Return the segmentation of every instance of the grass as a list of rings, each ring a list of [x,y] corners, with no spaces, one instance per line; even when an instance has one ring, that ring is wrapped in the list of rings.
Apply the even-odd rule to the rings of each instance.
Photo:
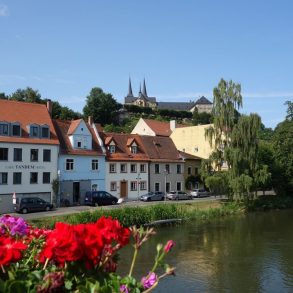
[[[233,203],[229,203],[222,201],[204,201],[206,202],[175,203],[162,203],[145,206],[128,207],[126,206],[115,209],[109,209],[99,208],[92,211],[87,211],[79,213],[68,215],[52,217],[30,220],[30,223],[36,226],[41,227],[53,228],[56,222],[65,222],[73,224],[94,222],[102,216],[110,216],[119,220],[124,226],[143,225],[162,220],[175,219],[204,221],[238,213],[243,212],[243,208],[239,204]]]

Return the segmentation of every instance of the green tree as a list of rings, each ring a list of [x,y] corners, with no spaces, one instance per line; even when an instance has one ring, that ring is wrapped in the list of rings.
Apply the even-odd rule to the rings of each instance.
[[[197,108],[195,106],[195,109],[192,115],[192,124],[195,125],[203,125],[212,123],[212,115],[209,113],[205,112],[199,113]]]
[[[275,180],[274,187],[279,195],[289,195],[293,196],[293,135],[293,120],[285,120],[285,121],[277,125],[274,134],[273,140],[273,144],[274,156],[276,164],[276,171],[278,175],[278,181]]]
[[[287,110],[286,120],[292,121],[293,119],[293,102],[291,101],[286,101],[285,104],[288,107]]]
[[[0,92],[0,99],[8,99],[9,98],[4,92]]]
[[[41,98],[41,96],[37,89],[35,90],[29,87],[25,88],[27,89],[17,89],[16,92],[12,93],[9,98],[11,100],[27,102],[34,103],[44,103],[44,102]]]
[[[97,87],[94,87],[90,92],[89,96],[87,96],[86,100],[86,104],[84,108],[83,107],[83,112],[85,117],[92,116],[95,122],[99,122],[103,125],[107,124],[111,124],[114,121],[115,113],[113,113],[119,109],[119,105],[110,93],[104,93],[102,89]]]
[[[230,146],[232,132],[235,124],[237,121],[237,111],[242,105],[241,85],[233,82],[232,80],[228,81],[221,79],[217,87],[214,88],[213,93],[214,97],[213,102],[213,108],[212,112],[213,120],[213,126],[207,128],[205,134],[209,141],[210,145],[214,147],[216,154],[213,154],[217,161],[217,166],[221,166],[221,165],[224,160],[224,152],[225,148]]]

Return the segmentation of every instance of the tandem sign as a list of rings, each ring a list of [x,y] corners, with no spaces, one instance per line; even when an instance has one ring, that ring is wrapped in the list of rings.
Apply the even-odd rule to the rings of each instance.
[[[5,169],[14,170],[36,170],[45,169],[45,167],[43,166],[29,165],[31,164],[26,164],[22,165],[17,165],[9,166],[5,166]]]

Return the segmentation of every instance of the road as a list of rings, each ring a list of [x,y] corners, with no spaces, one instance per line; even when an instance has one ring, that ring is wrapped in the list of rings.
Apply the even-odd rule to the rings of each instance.
[[[109,206],[98,207],[84,206],[84,205],[68,207],[62,207],[46,212],[37,212],[25,214],[11,213],[9,214],[15,216],[20,216],[26,220],[42,218],[46,217],[50,217],[66,215],[83,212],[84,211],[92,211],[94,210],[103,208],[104,209],[108,209],[119,208],[127,206],[131,207],[151,205],[160,203],[164,203],[155,201],[151,202],[133,201],[129,201],[123,203],[119,205]],[[220,198],[209,197],[205,197],[207,198],[201,198],[193,199],[192,202],[217,201]],[[183,200],[181,201],[167,201],[166,204],[170,203],[174,203],[179,204],[177,203],[191,202],[190,200]]]

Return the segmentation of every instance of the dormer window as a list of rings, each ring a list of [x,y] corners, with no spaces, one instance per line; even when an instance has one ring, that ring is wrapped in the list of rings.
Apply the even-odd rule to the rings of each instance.
[[[8,123],[2,122],[0,122],[0,135],[3,136],[8,136],[9,132],[8,134]]]
[[[38,137],[39,135],[39,127],[34,125],[30,126],[30,136],[33,137]]]
[[[12,123],[12,136],[21,136],[21,128],[19,124],[18,123],[14,123],[13,125]]]
[[[79,140],[77,143],[77,148],[81,148],[81,142]]]
[[[42,138],[49,138],[49,127],[45,126],[42,126],[41,135]]]
[[[116,148],[115,145],[110,145],[108,149],[109,149],[109,153],[112,153],[110,154],[115,153]]]
[[[131,153],[133,154],[137,154],[137,146],[133,145],[134,146],[131,146],[130,150],[131,148]]]

